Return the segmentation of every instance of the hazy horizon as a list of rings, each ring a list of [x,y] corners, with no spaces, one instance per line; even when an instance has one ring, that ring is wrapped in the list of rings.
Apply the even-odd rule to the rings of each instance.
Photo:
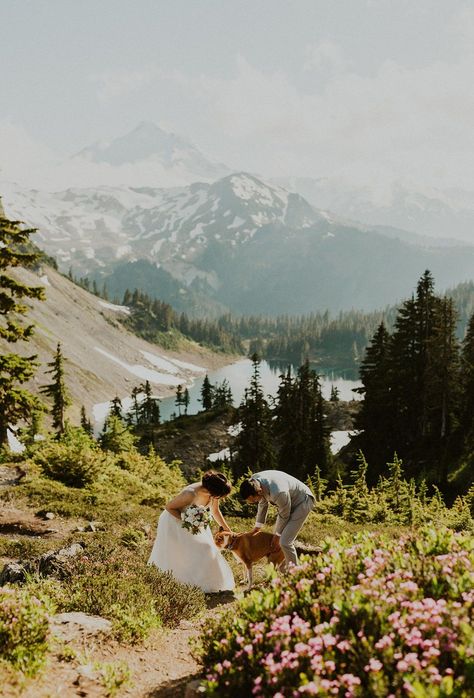
[[[48,179],[48,172],[94,141],[121,136],[142,121],[151,121],[194,142],[207,156],[236,170],[247,170],[268,177],[293,176],[334,179],[354,186],[379,188],[380,198],[393,181],[422,190],[474,189],[472,162],[474,149],[472,84],[474,61],[474,8],[467,2],[424,1],[391,3],[385,0],[332,1],[308,0],[292,3],[281,0],[236,3],[208,0],[199,3],[107,0],[98,3],[61,0],[0,2],[6,32],[0,50],[4,70],[3,101],[0,113],[1,178],[22,181],[31,185]]]

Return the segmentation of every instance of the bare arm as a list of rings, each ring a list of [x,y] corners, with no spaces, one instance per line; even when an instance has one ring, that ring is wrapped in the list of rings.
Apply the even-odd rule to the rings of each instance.
[[[181,511],[183,510],[193,502],[194,498],[194,494],[188,491],[183,491],[168,503],[165,508],[172,516],[181,521]]]
[[[210,507],[211,513],[214,519],[218,525],[223,527],[226,531],[231,531],[230,527],[229,527],[220,511],[218,499],[211,498],[210,503]]]

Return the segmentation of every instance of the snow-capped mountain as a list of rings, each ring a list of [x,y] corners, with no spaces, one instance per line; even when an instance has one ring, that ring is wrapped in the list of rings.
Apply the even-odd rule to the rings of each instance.
[[[95,143],[83,149],[72,158],[73,165],[80,167],[81,163],[87,165],[93,162],[99,166],[109,166],[102,168],[104,179],[103,184],[107,186],[107,170],[112,179],[114,172],[126,171],[130,183],[155,186],[172,186],[176,184],[183,185],[198,181],[211,182],[230,173],[229,168],[206,157],[192,143],[180,136],[166,131],[151,122],[143,122],[130,132],[111,141]]]
[[[410,293],[416,281],[427,268],[433,272],[441,289],[471,278],[474,267],[474,246],[430,247],[412,244],[382,230],[345,221],[313,207],[300,195],[269,184],[247,173],[236,173],[211,183],[195,183],[182,188],[160,189],[147,187],[70,189],[53,194],[16,189],[6,193],[4,201],[7,213],[21,219],[38,228],[37,244],[57,259],[63,271],[72,266],[75,276],[88,275],[108,285],[109,293],[119,296],[127,289],[139,288],[183,309],[206,313],[210,307],[248,313],[299,313],[322,309],[338,310],[353,307],[373,309],[395,302]]]
[[[71,189],[53,194],[35,190],[25,191],[20,188],[11,188],[5,192],[4,199],[9,213],[38,228],[37,243],[50,254],[57,257],[60,267],[66,269],[72,266],[77,274],[84,275],[109,266],[115,260],[148,259],[168,269],[176,277],[188,285],[197,276],[206,276],[211,286],[214,274],[200,271],[196,263],[213,240],[231,247],[245,243],[264,225],[276,223],[303,228],[326,218],[314,209],[300,196],[266,184],[246,173],[229,175],[213,184],[197,183],[186,187],[170,189],[101,187],[94,189]]]
[[[446,190],[421,191],[396,183],[384,186],[382,191],[377,191],[375,186],[354,186],[344,181],[327,178],[316,179],[295,177],[275,179],[275,183],[304,196],[312,205],[333,211],[336,215],[373,226],[389,226],[405,231],[405,238],[416,241],[416,235],[425,235],[449,243],[462,241],[474,243],[474,192],[454,189]]]

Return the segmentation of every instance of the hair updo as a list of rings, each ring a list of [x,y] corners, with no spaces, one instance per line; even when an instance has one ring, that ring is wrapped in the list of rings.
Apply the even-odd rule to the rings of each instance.
[[[227,496],[231,491],[231,484],[225,475],[219,472],[209,470],[202,476],[202,486],[209,492],[212,497],[220,497]]]

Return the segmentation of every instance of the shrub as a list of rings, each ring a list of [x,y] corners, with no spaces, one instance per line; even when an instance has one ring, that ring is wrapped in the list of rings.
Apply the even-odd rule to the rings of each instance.
[[[16,669],[22,671],[25,675],[32,676],[43,666],[48,648],[48,636],[49,626],[46,606],[33,595],[24,589],[20,590],[3,587],[0,591],[0,659],[7,662]]]
[[[51,440],[47,442],[33,454],[33,461],[38,464],[45,475],[72,487],[83,487],[95,481],[106,466],[106,458],[93,440],[82,428],[68,427],[60,439],[56,441]]]
[[[156,627],[177,625],[181,619],[190,618],[205,608],[203,592],[196,587],[181,584],[169,575],[147,565],[143,554],[109,543],[105,533],[89,545],[83,556],[72,561],[68,568],[68,576],[60,584],[52,584],[50,580],[46,580],[45,592],[60,611],[80,611],[104,617],[112,621],[117,638],[127,642],[136,642],[142,640]],[[38,588],[44,582],[36,580],[35,592],[41,593]]]
[[[336,543],[326,542],[321,555],[294,568],[285,580],[274,575],[271,589],[254,592],[240,604],[240,612],[233,617],[211,621],[202,639],[201,657],[207,673],[203,687],[207,695],[274,697],[282,698],[307,695],[371,698],[412,696],[417,698],[468,697],[474,695],[474,540],[445,530],[425,529],[419,535],[411,534],[392,541],[385,537],[365,534]]]

